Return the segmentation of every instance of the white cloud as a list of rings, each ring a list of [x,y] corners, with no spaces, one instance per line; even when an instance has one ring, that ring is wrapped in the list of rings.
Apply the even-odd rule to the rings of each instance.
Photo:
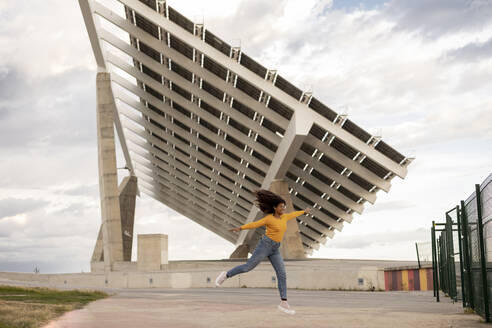
[[[28,198],[29,199],[19,199],[8,197],[10,198],[0,199],[0,220],[4,218],[12,218],[16,217],[25,213],[47,205],[47,202],[41,200]]]
[[[455,49],[448,52],[445,56],[452,60],[473,61],[477,61],[490,59],[492,56],[492,38],[486,41],[482,42],[473,42],[469,43],[464,46]]]
[[[452,0],[436,0],[416,1],[394,0],[389,2],[386,12],[398,21],[397,29],[416,32],[420,35],[427,38],[436,39],[444,35],[454,34],[462,32],[475,32],[491,22],[492,4],[487,0],[472,0],[468,1]]]
[[[0,56],[2,60],[1,65],[8,66],[12,65],[25,71],[29,80],[34,80],[50,75],[59,74],[75,68],[83,68],[87,69],[93,67],[93,58],[87,34],[83,22],[82,16],[77,2],[49,0],[47,1],[14,2],[4,3],[1,15],[8,24],[4,24],[0,30]],[[54,10],[62,15],[53,16]]]

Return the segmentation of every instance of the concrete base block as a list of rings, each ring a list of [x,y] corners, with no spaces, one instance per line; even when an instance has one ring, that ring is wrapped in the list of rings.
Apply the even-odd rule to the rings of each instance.
[[[138,271],[161,271],[161,265],[168,264],[168,236],[164,234],[148,234],[142,235],[138,235],[138,250],[137,263]]]
[[[113,265],[113,271],[117,271],[134,272],[138,271],[138,266],[137,262],[130,262],[125,261],[121,262],[115,262]]]

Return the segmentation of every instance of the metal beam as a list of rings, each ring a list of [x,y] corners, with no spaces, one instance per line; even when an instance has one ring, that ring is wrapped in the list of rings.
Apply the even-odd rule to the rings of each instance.
[[[262,136],[277,146],[280,143],[281,137],[260,125],[259,122],[253,120],[245,117],[242,113],[230,107],[230,105],[212,96],[195,84],[189,81],[173,71],[169,69],[169,67],[159,63],[144,53],[137,50],[128,44],[113,36],[111,36],[109,32],[104,31],[106,35],[105,39],[110,40],[112,45],[117,45],[120,50],[143,64],[155,72],[163,76],[167,79],[178,84],[178,85],[199,98],[205,100],[208,104],[239,121],[248,128]],[[119,67],[123,61],[111,53],[108,52],[107,61]]]
[[[180,134],[180,128],[175,125],[170,121],[163,120],[161,117],[150,111],[137,102],[136,103],[126,98],[125,103],[129,106],[133,105],[139,108],[133,108],[138,111],[139,111],[144,115],[149,115],[148,117],[156,121],[170,131],[171,133],[157,128],[150,124],[146,123],[140,118],[135,122],[136,116],[125,109],[121,109],[122,115],[129,118],[129,119],[141,126],[152,131],[154,135],[169,141],[173,144],[183,147],[191,147],[182,141],[174,136],[173,133]],[[240,163],[226,154],[208,144],[200,139],[193,136],[194,137],[189,139],[193,146],[198,147],[204,151],[230,166],[238,170],[242,175],[246,175],[252,180],[259,184],[258,179],[261,183],[263,177],[248,167],[244,163]],[[157,145],[164,146],[162,141],[142,131],[126,126],[125,128],[129,129],[135,134],[142,138],[146,139]],[[201,154],[195,154],[195,158],[205,161],[210,160]],[[244,183],[253,188],[253,184],[245,179]],[[232,177],[226,174],[229,178],[233,179],[236,177]],[[128,104],[128,102],[132,102],[132,104]]]
[[[210,82],[217,87],[231,96],[237,99],[241,102],[280,126],[285,129],[288,124],[289,120],[258,102],[254,101],[247,95],[240,90],[235,88],[230,84],[211,73],[207,70],[201,67],[200,63],[195,63],[175,50],[167,46],[167,44],[155,38],[143,30],[132,24],[125,19],[112,13],[111,10],[100,4],[94,3],[94,12],[136,38],[143,41],[147,45],[175,61],[193,73]],[[108,37],[108,33],[101,32],[101,38],[119,48],[112,38]]]
[[[334,170],[320,162],[317,157],[313,157],[308,155],[304,152],[300,151],[297,155],[298,159],[312,167],[320,171],[327,177],[333,180],[345,188],[364,199],[372,204],[374,204],[376,200],[376,194],[368,191],[346,177],[340,174]],[[320,165],[324,165],[321,168]]]
[[[150,162],[156,166],[150,166],[143,162],[137,158],[134,159],[137,163],[158,175],[163,179],[167,180],[163,174],[167,171],[158,165],[160,164],[156,159],[147,157],[145,155],[138,152],[134,152],[139,156]],[[181,179],[186,180],[190,177],[180,174],[173,169],[167,166],[166,168],[170,171],[174,171],[177,176],[170,176],[171,181],[167,181],[173,184],[180,188],[182,188],[179,183],[178,176],[179,175]],[[163,182],[158,179],[157,183],[163,184]],[[237,219],[237,223],[242,224],[242,221],[238,220]],[[220,189],[220,186],[213,186],[217,188],[215,189]],[[178,184],[177,184],[172,181],[178,181]],[[158,170],[157,173],[155,173],[155,170]],[[218,204],[224,206],[224,205],[220,203]],[[238,212],[239,216],[242,214]],[[190,191],[185,191],[190,193]],[[225,192],[225,190],[222,191]]]
[[[132,149],[133,152],[145,159],[151,162],[165,172],[167,172],[160,165],[164,165],[169,172],[173,172],[175,176],[170,175],[169,178],[172,180],[167,182],[177,185],[173,182],[178,182],[177,186],[179,186],[179,180],[177,180],[178,177],[184,180],[184,181],[189,180],[190,185],[196,189],[200,190],[205,194],[207,194],[207,198],[209,198],[216,203],[221,206],[228,210],[234,209],[239,214],[244,216],[248,213],[243,209],[234,204],[234,205],[231,204],[228,206],[222,203],[215,197],[211,197],[210,192],[212,190],[208,189],[204,190],[203,186],[195,182],[195,179],[200,180],[197,175],[193,176],[183,174],[176,170],[176,168],[183,170],[189,169],[184,167],[175,161],[170,165],[156,161],[152,158],[150,158],[140,151],[136,149]],[[224,189],[219,186],[213,186],[219,189]],[[164,175],[160,175],[161,179],[165,179]],[[237,221],[238,224],[242,224],[242,221],[238,220]],[[228,203],[230,201],[225,197],[223,197]],[[227,193],[225,189],[220,191]],[[158,182],[164,183],[158,179]],[[207,201],[201,199],[205,202]]]
[[[402,166],[380,152],[370,145],[365,143],[344,129],[343,129],[341,125],[334,123],[325,117],[310,109],[304,115],[312,117],[313,121],[328,131],[329,133],[342,140],[350,146],[358,151],[362,154],[376,162],[389,171],[397,175],[401,178],[404,179],[407,174],[407,168]]]
[[[180,181],[176,179],[178,178],[172,176],[168,177],[165,176],[165,170],[159,167],[150,166],[142,161],[136,158],[136,162],[140,168],[145,168],[153,173],[148,175],[157,180],[153,183],[155,184],[168,185],[165,183],[171,183],[177,186],[181,186],[172,181]],[[241,215],[237,209],[232,210],[223,203],[218,200],[220,196],[227,201],[227,199],[216,193],[215,197],[207,196],[207,198],[214,202],[203,200],[203,197],[198,197],[212,206],[216,204],[224,211],[235,211],[239,215]],[[195,183],[190,183],[191,186],[194,187],[204,193],[205,193],[204,188],[209,193],[211,191]],[[242,221],[241,221],[235,217],[233,217],[237,224],[242,224]],[[225,221],[229,221],[227,219],[221,218]]]
[[[306,237],[305,235],[301,234],[301,239],[303,243],[308,245],[310,247],[316,250],[319,250],[320,244],[315,241],[313,241]]]
[[[301,224],[299,224],[299,231],[307,235],[315,240],[315,241],[319,244],[317,245],[326,243],[326,237],[324,237],[310,229],[308,226]],[[317,243],[312,243],[315,244]]]
[[[98,33],[99,28],[96,26],[97,22],[93,14],[94,10],[93,9],[94,4],[93,1],[87,0],[79,0],[79,5],[81,9],[88,34],[98,68],[98,71],[106,72],[107,70],[106,63],[104,58],[104,54],[99,40]]]
[[[178,158],[184,162],[188,165],[198,170],[203,173],[207,172],[212,175],[212,179],[215,178],[219,182],[225,185],[239,194],[246,193],[240,187],[223,178],[222,175],[234,181],[235,177],[230,173],[225,174],[223,170],[219,176],[217,172],[210,172],[210,170],[201,164],[187,158],[179,152],[173,152],[173,156]],[[155,135],[162,136],[159,132],[148,123],[146,121],[140,120],[140,122],[144,127],[150,129]],[[246,180],[242,181],[242,185],[244,185],[251,189],[255,187],[251,182]],[[215,163],[212,167],[219,168]],[[123,115],[129,117],[130,115],[127,116],[127,113],[123,113]],[[136,132],[135,129],[131,129],[132,132]],[[174,159],[170,159],[170,160],[174,162]],[[128,129],[128,122],[126,126]],[[169,149],[168,147],[165,148]]]
[[[165,184],[160,183],[157,185],[155,185],[155,174],[144,165],[138,167],[138,171],[141,175],[142,181],[150,186],[160,192],[172,193],[175,195],[179,195],[178,200],[182,201],[187,200],[185,201],[193,202],[206,211],[208,210],[211,216],[212,224],[214,221],[217,225],[216,229],[223,229],[228,230],[223,226],[226,224],[233,226],[229,220],[225,219],[222,215],[217,214],[216,209],[213,209],[213,205],[209,205],[209,203],[205,202],[199,197],[182,188],[182,187],[173,183]],[[208,214],[202,211],[194,209],[196,212],[201,214],[202,218],[204,214]],[[186,207],[190,207],[189,203]],[[146,172],[146,170],[150,171],[152,172]],[[215,219],[216,217],[218,221]]]
[[[152,153],[153,155],[158,156],[162,158],[162,156],[158,154],[162,153],[159,150],[155,149],[148,144],[130,136],[129,139],[131,143],[141,147],[149,151],[151,150],[156,152]],[[251,206],[252,205],[240,198],[237,198],[234,202],[234,204],[239,204],[243,207],[247,208]],[[203,181],[206,179],[199,175],[194,175],[193,177],[200,182],[206,184],[211,182],[209,181]],[[218,187],[222,192],[229,193],[226,190],[221,187],[217,185],[217,189]],[[198,169],[194,166],[191,167],[196,169]],[[233,200],[229,199],[227,200],[231,201]],[[245,216],[248,213],[244,213]],[[175,161],[172,162],[175,163]],[[158,146],[161,148],[159,145]]]
[[[321,122],[323,127],[327,127],[328,131],[362,153],[390,171],[403,178],[407,175],[407,169],[401,166],[345,130],[341,126],[334,123],[312,110],[305,104],[303,104],[286,94],[268,81],[261,78],[238,63],[198,38],[151,9],[137,0],[117,0],[145,17],[151,22],[159,26],[187,44],[208,56],[212,58],[221,58],[221,64],[233,72],[264,91],[288,107],[295,111],[301,110],[303,117],[307,115],[312,116],[314,122]]]
[[[238,202],[242,204],[244,207],[249,208],[253,202],[251,194],[246,190],[241,188],[245,183],[250,184],[248,181],[244,180],[242,185],[236,185],[227,180],[223,178],[224,174],[222,172],[220,176],[217,172],[211,171],[207,168],[201,164],[176,152],[174,155],[180,159],[183,162],[190,166],[191,168],[186,168],[181,164],[179,166],[173,158],[167,160],[178,166],[183,170],[187,171],[194,170],[188,174],[196,176],[194,169],[200,172],[206,176],[209,176],[213,183],[219,182],[243,197],[247,200],[251,202],[251,204],[245,204],[243,200],[238,199]],[[133,128],[129,128],[129,130],[135,133],[137,132]],[[224,191],[226,194],[231,192],[224,189]],[[216,188],[222,188],[218,184]]]
[[[292,165],[289,170],[291,172],[298,177],[303,179],[321,191],[331,198],[333,198],[347,207],[360,214],[362,213],[364,208],[363,205],[354,201],[343,194],[336,189],[319,180],[308,172],[308,170],[305,171],[301,169],[294,165]]]
[[[319,220],[332,227],[338,230],[338,231],[342,231],[343,227],[343,222],[336,221],[336,220],[328,216],[316,208],[312,208],[311,213],[314,216]],[[321,225],[312,219],[309,215],[304,215],[301,220],[306,222],[314,228],[324,233],[328,227],[321,226]],[[302,200],[298,198],[294,195],[291,195],[292,202],[299,208],[306,208],[311,206]]]
[[[108,56],[108,61],[132,76],[141,82],[162,93],[162,95],[192,112],[233,137],[264,156],[271,161],[275,154],[273,151],[252,139],[238,130],[227,124],[225,121],[221,120],[191,101],[154,80],[147,75],[133,68],[132,66],[113,56]],[[211,101],[212,97],[211,95],[204,99],[207,102]]]
[[[309,199],[315,203],[320,204],[324,208],[331,212],[336,216],[350,223],[352,220],[352,215],[344,211],[331,203],[327,200],[322,198],[318,195],[312,192],[308,189],[303,186],[298,184],[294,181],[287,177],[286,177],[285,181],[289,184],[289,187],[302,194],[307,195]]]
[[[210,130],[199,124],[168,105],[157,98],[145,92],[118,75],[116,74],[112,74],[112,80],[119,85],[143,99],[168,115],[173,117],[194,130],[206,136],[217,144],[226,149],[235,155],[247,161],[262,171],[267,171],[268,167],[267,164],[259,160],[235,145],[229,142],[219,135],[214,134],[210,134]],[[140,104],[121,93],[116,93],[116,98],[123,101],[132,107],[142,112],[144,107]],[[156,114],[147,109],[148,117],[154,116],[155,120],[164,125],[164,121],[163,117]]]
[[[167,197],[171,196],[162,192],[157,193],[146,187],[142,184],[142,189],[144,193],[158,201],[164,204],[178,213],[185,216],[193,221],[198,224],[209,230],[214,232],[228,241],[233,242],[233,238],[234,238],[222,231],[217,231],[215,226],[209,223],[209,221],[204,220],[200,220],[200,216],[197,212],[191,211],[188,207],[181,203],[175,200],[170,200],[164,201],[163,196]]]
[[[334,148],[325,143],[318,139],[313,136],[309,135],[306,139],[306,141],[315,148],[317,148],[328,157],[334,160],[343,166],[362,177],[372,184],[385,191],[388,192],[391,186],[390,182],[379,177],[375,174],[359,164],[359,163],[347,157]]]
[[[201,211],[202,217],[204,218],[209,214],[216,218],[220,219],[221,221],[210,219],[211,221],[215,222],[221,226],[227,223],[230,227],[234,227],[237,223],[234,222],[238,220],[229,216],[225,216],[218,211],[214,206],[219,204],[212,204],[209,202],[202,199],[191,192],[186,191],[181,187],[171,182],[167,184],[161,180],[166,180],[158,176],[154,173],[145,173],[143,169],[149,170],[145,165],[139,165],[137,166],[140,173],[148,177],[142,179],[149,185],[150,185],[158,190],[167,187],[175,192],[180,191],[181,194],[189,195],[188,200],[194,200],[200,204],[201,208],[205,208],[205,211]],[[154,180],[157,179],[158,183]]]
[[[153,144],[163,149],[166,149],[170,151],[171,147],[165,144],[160,140],[151,135],[146,132],[138,130],[128,125],[127,124],[126,129],[130,130],[132,133],[142,138],[147,139]],[[168,133],[163,133],[155,132],[151,126],[149,126],[149,130],[154,134],[162,138],[166,138],[171,141],[176,145],[185,146],[182,141],[176,138]],[[199,153],[197,154],[193,154],[195,159],[198,159],[204,162],[207,161],[208,158]],[[143,142],[131,136],[128,137],[130,141],[136,144],[142,145]],[[246,193],[242,196],[249,201],[253,202],[253,198],[248,194],[250,193]],[[245,185],[251,186],[252,185],[248,180],[243,180]],[[237,177],[232,177],[227,174],[223,174],[234,180]],[[245,170],[245,172],[239,171],[242,174],[247,174],[249,170]],[[217,164],[215,162],[211,163],[213,167],[217,167]],[[252,203],[250,204],[244,204],[245,207],[249,207]],[[189,165],[195,167],[194,162]],[[208,169],[203,171],[208,172]],[[199,166],[203,168],[202,164]],[[179,153],[176,153],[179,157]],[[238,175],[241,179],[243,178]]]
[[[114,94],[111,87],[111,95],[113,99],[112,106],[113,107],[114,121],[115,128],[117,133],[125,160],[127,169],[129,169],[130,175],[134,175],[134,170],[131,159],[129,153],[124,131],[122,127],[120,119],[116,105]],[[140,196],[140,193],[137,184],[137,195]]]

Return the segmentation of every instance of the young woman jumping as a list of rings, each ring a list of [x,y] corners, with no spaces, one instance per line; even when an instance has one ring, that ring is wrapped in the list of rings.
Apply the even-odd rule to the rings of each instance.
[[[303,211],[297,211],[285,214],[283,213],[286,207],[286,201],[274,193],[263,189],[255,191],[256,201],[255,203],[266,216],[258,221],[249,223],[229,230],[237,232],[241,230],[250,229],[254,229],[262,226],[266,226],[266,232],[257,245],[251,257],[246,263],[235,267],[228,271],[221,272],[215,282],[216,286],[221,286],[226,279],[241,273],[249,272],[254,268],[267,256],[276,273],[281,301],[277,309],[290,314],[295,314],[295,311],[291,309],[287,301],[287,290],[285,266],[279,250],[283,236],[287,228],[287,221],[309,212],[311,208],[307,208]]]

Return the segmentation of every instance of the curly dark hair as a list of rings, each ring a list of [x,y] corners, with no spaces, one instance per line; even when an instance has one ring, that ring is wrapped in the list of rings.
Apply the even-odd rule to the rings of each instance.
[[[276,194],[268,190],[262,189],[254,191],[256,198],[255,205],[259,207],[262,212],[266,214],[270,214],[275,212],[275,208],[278,204],[282,203],[286,204],[285,200]]]

